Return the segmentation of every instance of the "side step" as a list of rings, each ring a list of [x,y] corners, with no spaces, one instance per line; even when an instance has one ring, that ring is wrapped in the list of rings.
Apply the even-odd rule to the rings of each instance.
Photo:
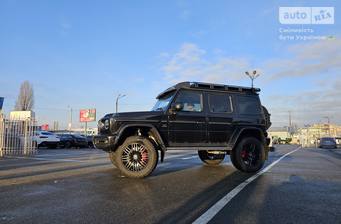
[[[167,147],[166,150],[194,150],[192,151],[205,150],[212,151],[213,155],[215,153],[213,152],[222,151],[230,151],[233,149],[227,146],[221,146],[223,147],[219,146],[221,147]]]

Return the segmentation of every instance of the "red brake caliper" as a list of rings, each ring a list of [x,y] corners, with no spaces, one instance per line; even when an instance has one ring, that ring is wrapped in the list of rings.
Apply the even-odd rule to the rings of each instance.
[[[141,160],[144,162],[142,163],[147,163],[148,159],[148,152],[145,150],[144,150],[141,155]]]
[[[246,158],[247,154],[246,150],[244,150],[241,152],[241,156],[243,159]]]

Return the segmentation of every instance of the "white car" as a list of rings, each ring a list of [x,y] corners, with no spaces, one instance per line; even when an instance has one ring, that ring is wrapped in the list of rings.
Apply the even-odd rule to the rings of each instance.
[[[37,148],[41,147],[56,148],[60,143],[60,137],[55,134],[51,132],[45,131],[36,131],[35,134],[32,139],[36,144],[39,147]]]

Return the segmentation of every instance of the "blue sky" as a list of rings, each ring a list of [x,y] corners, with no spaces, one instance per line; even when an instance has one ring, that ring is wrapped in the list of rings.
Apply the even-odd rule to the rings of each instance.
[[[158,93],[178,81],[207,81],[238,85],[249,85],[249,79],[242,73],[246,70],[258,69],[262,74],[256,81],[256,85],[262,88],[261,99],[271,112],[275,126],[287,125],[287,110],[293,111],[293,120],[299,125],[324,121],[323,116],[330,116],[334,122],[341,123],[341,119],[337,115],[341,108],[340,101],[337,97],[341,85],[339,81],[341,64],[340,55],[341,50],[340,37],[340,1],[206,1],[35,1],[1,0],[0,8],[0,95],[5,97],[4,110],[7,114],[14,106],[21,82],[28,80],[33,84],[35,95],[35,110],[40,123],[51,123],[58,120],[61,128],[66,126],[68,115],[68,105],[74,109],[74,120],[78,120],[78,108],[97,108],[99,117],[114,110],[114,100],[119,92],[127,95],[121,102],[121,111],[146,110],[151,108]],[[278,8],[283,6],[327,6],[335,8],[335,25],[281,25],[278,19]],[[279,28],[298,28],[313,29],[313,35],[333,36],[332,40],[323,41],[279,40]],[[77,121],[74,126],[80,125]]]

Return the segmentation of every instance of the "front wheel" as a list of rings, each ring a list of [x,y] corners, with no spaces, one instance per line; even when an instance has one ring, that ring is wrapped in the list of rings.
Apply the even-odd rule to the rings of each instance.
[[[135,178],[142,178],[148,176],[155,168],[157,164],[158,160],[158,154],[153,144],[146,138],[139,136],[132,136],[127,138],[121,146],[116,150],[115,155],[115,164],[117,167],[125,176]]]
[[[114,152],[109,152],[109,156],[110,160],[111,161],[113,165],[117,167],[116,162],[116,153]]]
[[[203,150],[199,150],[198,153],[200,159],[206,164],[210,166],[216,166],[220,164],[224,159],[225,158],[225,154],[215,154],[208,152],[210,151]]]
[[[265,152],[263,144],[257,139],[253,137],[246,137],[239,142],[237,146],[231,153],[231,160],[235,168],[244,172],[255,172],[259,170],[263,167],[265,160]]]

